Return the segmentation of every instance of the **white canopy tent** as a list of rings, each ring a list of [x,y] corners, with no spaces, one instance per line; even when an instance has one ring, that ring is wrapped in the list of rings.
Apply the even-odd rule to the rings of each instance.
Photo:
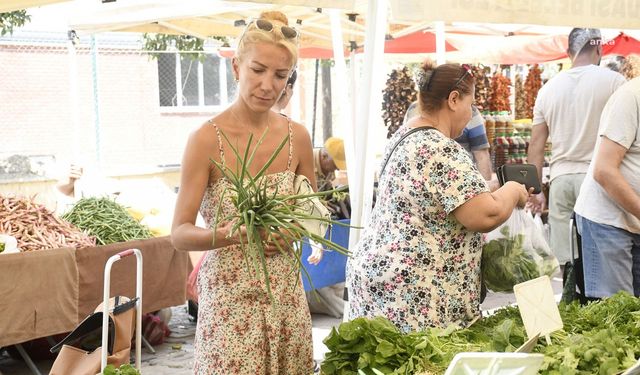
[[[387,28],[377,26],[387,24],[388,4],[386,0],[368,1],[359,0],[321,1],[283,0],[276,5],[262,1],[247,2],[227,1],[185,0],[177,4],[170,0],[119,0],[115,3],[97,4],[93,10],[72,15],[69,26],[80,34],[110,31],[151,32],[192,35],[205,38],[213,35],[238,36],[243,27],[234,27],[234,20],[256,17],[261,11],[275,9],[282,11],[291,20],[300,20],[301,45],[333,48],[336,59],[337,74],[345,76],[337,83],[343,86],[337,89],[336,104],[342,107],[336,112],[341,114],[340,124],[354,124],[345,128],[345,149],[347,156],[352,209],[352,225],[362,226],[370,210],[372,198],[374,169],[372,140],[375,134],[369,131],[372,122],[380,120],[380,108],[381,92],[385,76],[382,64],[384,40]],[[357,91],[368,95],[356,95],[355,82],[349,88],[349,76],[356,80],[355,72],[348,76],[342,52],[346,45],[345,38],[365,45],[364,62]],[[348,12],[359,13],[366,12],[365,25],[360,22],[348,20]],[[352,246],[357,242],[359,234],[356,230],[351,233],[350,242]],[[324,4],[333,8],[317,13],[317,7]],[[347,96],[350,91],[353,102],[358,102],[350,105]],[[295,7],[302,4],[307,5],[312,4],[313,8]]]
[[[390,0],[392,17],[393,21],[431,22],[435,21],[454,22],[475,22],[509,24],[525,24],[555,26],[605,28],[626,29],[640,29],[640,0],[620,1],[556,0],[526,0],[516,1],[494,0],[473,0],[446,2],[431,0]]]
[[[374,133],[367,130],[380,118],[380,94],[385,76],[382,66],[384,37],[388,30],[395,36],[418,30],[439,21],[447,22],[445,29],[453,22],[466,21],[570,26],[577,25],[635,28],[640,26],[640,18],[635,13],[640,6],[617,9],[612,4],[596,8],[584,5],[591,2],[574,0],[509,2],[493,0],[445,3],[427,0],[315,0],[250,1],[183,0],[179,5],[170,0],[118,0],[114,3],[97,4],[94,12],[79,14],[71,17],[70,27],[81,33],[92,33],[104,31],[134,31],[188,34],[203,37],[214,35],[237,36],[242,28],[234,26],[234,20],[251,18],[264,9],[280,9],[292,19],[301,19],[300,29],[303,43],[337,49],[345,46],[345,39],[356,40],[365,45],[362,73],[359,79],[359,85],[348,90],[348,79],[343,80],[344,88],[340,93],[350,92],[357,105],[337,111],[345,116],[341,122],[354,124],[345,134],[353,212],[352,221],[354,225],[362,225],[370,212],[374,167],[371,138]],[[365,14],[364,22],[350,22],[345,15],[350,12]],[[326,6],[339,10],[318,13],[315,8]],[[389,26],[387,19],[390,4],[392,23],[401,25]],[[337,61],[340,74],[346,74],[346,67]],[[352,231],[351,244],[358,240],[358,231]],[[330,31],[340,29],[339,37]],[[347,102],[340,99],[337,104],[344,106]],[[631,0],[632,5],[640,2],[640,0]]]
[[[34,7],[70,1],[71,0],[2,0],[0,3],[0,13],[10,12],[29,8]]]
[[[317,7],[304,7],[295,5],[252,2],[209,0],[185,0],[178,2],[174,0],[120,0],[113,3],[97,4],[91,9],[72,14],[69,21],[69,27],[79,33],[92,34],[109,31],[138,32],[191,35],[204,39],[214,36],[238,37],[243,30],[244,22],[259,15],[262,11],[275,10],[283,12],[300,32],[301,47],[332,48],[332,32],[329,13]],[[364,26],[344,16],[340,18],[343,34],[361,44],[364,39]],[[348,6],[356,1],[337,1],[335,6]],[[364,10],[365,6],[360,6],[360,11]],[[357,12],[356,7],[349,10]],[[300,3],[304,1],[293,1],[293,3]]]

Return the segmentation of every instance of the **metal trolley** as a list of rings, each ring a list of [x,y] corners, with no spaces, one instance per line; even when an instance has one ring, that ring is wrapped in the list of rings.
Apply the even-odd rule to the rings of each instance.
[[[103,305],[102,328],[102,342],[101,365],[101,374],[107,365],[108,343],[109,310],[111,269],[114,263],[124,258],[134,255],[136,256],[136,315],[135,346],[135,368],[141,371],[142,318],[142,283],[143,267],[142,254],[139,249],[129,249],[110,257],[107,261],[104,274]]]

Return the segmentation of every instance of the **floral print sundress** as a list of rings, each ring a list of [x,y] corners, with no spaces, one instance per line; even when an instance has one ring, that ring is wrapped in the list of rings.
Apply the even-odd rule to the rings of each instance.
[[[248,270],[239,244],[208,251],[198,273],[197,286],[199,298],[198,321],[195,340],[195,358],[194,373],[200,375],[307,375],[313,372],[313,349],[311,319],[303,287],[298,273],[292,272],[290,262],[278,254],[267,258],[272,293],[277,303],[272,305],[263,283],[255,278],[252,271]],[[231,184],[223,178],[212,182],[207,186],[200,211],[209,227],[213,227],[219,205],[223,205],[220,217],[224,217],[235,210],[228,191],[221,202],[224,189]],[[294,172],[289,170],[292,157],[292,145],[290,141],[288,166],[286,171],[265,175],[274,189],[277,182],[280,194],[293,194]],[[223,144],[216,126],[219,145]],[[220,146],[221,159],[224,163],[224,152]],[[292,130],[289,122],[289,132],[291,140]]]
[[[480,267],[482,244],[482,234],[469,231],[454,218],[452,211],[470,199],[488,190],[488,186],[464,149],[456,142],[435,129],[416,131],[403,140],[392,154],[380,179],[376,206],[348,263],[347,272],[347,283],[349,290],[349,318],[385,316],[404,332],[423,330],[428,327],[445,327],[453,322],[464,327],[479,314],[480,278]],[[383,160],[387,158],[391,147],[409,128],[401,127],[389,141]]]

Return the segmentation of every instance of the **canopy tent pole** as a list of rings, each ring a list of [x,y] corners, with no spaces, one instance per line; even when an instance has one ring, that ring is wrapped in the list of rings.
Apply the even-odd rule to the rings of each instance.
[[[100,110],[98,80],[98,49],[95,35],[91,35],[91,42],[92,79],[93,87],[94,121],[96,155],[96,162],[99,168],[102,166],[101,146],[102,142],[101,137],[102,133],[100,123]]]
[[[342,31],[341,20],[342,12],[336,9],[330,9],[329,13],[332,32],[333,51],[334,61],[334,69],[337,79],[333,84],[335,85],[333,104],[337,106],[337,122],[340,128],[344,128],[345,132],[341,135],[344,140],[348,177],[355,173],[354,131],[353,127],[352,110],[348,95],[349,89],[349,76],[347,72],[346,61],[344,55],[344,43]],[[354,91],[351,91],[353,97]]]
[[[346,123],[345,129],[347,130],[347,134],[345,137],[345,154],[347,161],[347,174],[354,177],[349,178],[349,184],[351,187],[351,180],[355,178],[357,168],[356,167],[356,157],[355,144],[356,132],[357,110],[357,101],[358,73],[358,65],[361,60],[360,60],[355,48],[350,50],[349,81],[349,92],[351,96],[348,104],[351,117],[350,122]],[[350,197],[350,203],[353,204],[353,201]],[[349,216],[352,217],[353,213]]]
[[[319,65],[319,59],[315,59],[314,82],[313,105],[313,114],[312,121],[311,136],[312,144],[315,148],[315,142],[317,114],[317,105],[318,87]]]
[[[80,136],[79,113],[78,82],[78,74],[77,53],[75,45],[79,40],[74,30],[69,30],[67,45],[69,61],[69,85],[70,105],[72,129],[72,159],[71,164],[80,164]]]
[[[446,59],[445,55],[446,51],[445,40],[445,26],[443,21],[435,21],[436,46],[436,64],[439,65],[446,63]]]
[[[349,176],[352,211],[351,224],[358,227],[362,227],[368,218],[372,205],[375,162],[373,149],[375,133],[374,128],[381,118],[381,109],[382,89],[385,77],[384,66],[384,45],[387,16],[387,0],[370,0],[368,4],[363,69],[359,93],[353,93],[358,99],[358,107],[355,132],[355,173]],[[360,236],[360,229],[350,228],[349,249],[354,250]]]

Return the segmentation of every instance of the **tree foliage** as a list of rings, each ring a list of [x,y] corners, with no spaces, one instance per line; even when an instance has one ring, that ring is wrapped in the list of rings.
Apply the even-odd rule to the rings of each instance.
[[[26,10],[21,10],[17,11],[0,13],[0,36],[3,36],[7,34],[11,35],[15,28],[21,27],[31,20],[31,16],[27,14]]]
[[[204,40],[200,38],[189,35],[152,34],[145,33],[143,36],[144,40],[143,50],[150,52],[150,56],[157,59],[160,55],[161,51],[166,51],[173,48],[177,51],[188,51],[182,55],[196,61],[197,60],[203,61],[205,56],[204,51]],[[228,45],[228,40],[224,37],[211,37]]]

